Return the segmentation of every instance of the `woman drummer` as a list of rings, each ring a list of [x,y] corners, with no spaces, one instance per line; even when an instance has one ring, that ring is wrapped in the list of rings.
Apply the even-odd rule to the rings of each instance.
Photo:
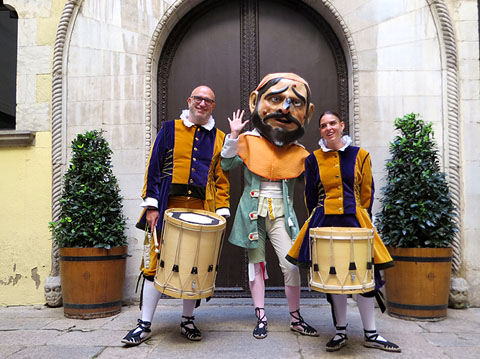
[[[327,111],[320,116],[319,127],[321,138],[319,142],[320,148],[308,156],[305,162],[305,199],[309,216],[287,256],[289,260],[300,266],[311,266],[310,260],[309,229],[319,227],[352,227],[373,228],[371,220],[371,212],[373,201],[374,187],[371,169],[371,162],[369,153],[365,150],[351,145],[352,139],[347,135],[343,135],[345,124],[335,112]],[[393,266],[393,262],[381,239],[375,231],[374,246],[374,257],[376,284],[376,289],[357,296],[357,303],[360,313],[364,329],[364,346],[389,351],[400,352],[401,348],[377,334],[376,330],[374,310],[374,300],[377,290],[382,285],[379,270]],[[326,351],[337,351],[347,344],[346,328],[347,294],[327,294],[327,299],[332,306],[332,314],[336,332],[335,336],[326,344]]]

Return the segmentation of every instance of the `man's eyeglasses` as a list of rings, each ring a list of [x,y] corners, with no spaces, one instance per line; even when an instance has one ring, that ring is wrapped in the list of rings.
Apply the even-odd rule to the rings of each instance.
[[[213,105],[215,102],[214,100],[207,98],[206,98],[199,96],[192,96],[189,98],[193,99],[194,103],[198,105],[200,105],[202,102],[203,101],[209,106]]]

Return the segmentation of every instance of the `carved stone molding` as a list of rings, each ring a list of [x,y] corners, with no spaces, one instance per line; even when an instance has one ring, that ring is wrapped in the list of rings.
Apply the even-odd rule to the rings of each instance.
[[[65,48],[72,21],[73,16],[78,10],[83,0],[71,0],[66,2],[60,20],[57,30],[53,58],[52,81],[52,220],[55,221],[59,219],[60,211],[59,201],[61,197],[62,187],[62,179],[64,164],[64,157],[65,125],[63,109],[64,105],[64,90],[63,86],[64,74],[64,68]],[[61,296],[61,289],[57,288],[52,288],[52,283],[61,284],[59,279],[60,273],[58,248],[52,240],[52,259],[50,276],[46,280],[44,288],[44,293],[48,305],[54,307],[62,304],[60,300],[50,294],[54,292]]]
[[[445,0],[428,0],[438,32],[442,54],[442,70],[443,81],[446,85],[442,101],[445,103],[444,124],[446,128],[446,138],[448,138],[446,145],[445,167],[448,178],[449,187],[456,214],[455,220],[459,230],[456,234],[452,245],[453,249],[452,266],[453,273],[459,273],[461,269],[463,260],[462,245],[463,241],[462,236],[462,224],[461,209],[463,205],[461,195],[462,191],[460,175],[461,175],[461,158],[459,122],[459,96],[458,79],[457,52],[455,35],[449,11]]]

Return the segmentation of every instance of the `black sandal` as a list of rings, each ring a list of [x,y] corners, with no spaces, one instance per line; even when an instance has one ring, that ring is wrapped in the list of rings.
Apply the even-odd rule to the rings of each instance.
[[[315,328],[312,327],[305,322],[303,318],[300,314],[299,310],[295,310],[297,311],[290,312],[290,314],[296,321],[290,323],[290,330],[298,333],[302,335],[317,337],[319,335]],[[298,317],[295,315],[297,313]]]
[[[258,339],[262,339],[266,337],[267,335],[267,321],[263,319],[265,318],[265,314],[264,312],[262,317],[260,317],[260,310],[264,310],[264,308],[255,307],[255,314],[257,318],[257,324],[253,331],[253,336]],[[262,328],[259,326],[263,324]]]
[[[138,318],[138,324],[135,328],[128,332],[126,336],[120,341],[128,346],[135,346],[140,344],[145,341],[151,337],[151,322],[143,321]],[[145,337],[140,336],[144,333],[146,333]]]
[[[344,333],[339,333],[337,332],[333,338],[326,344],[326,351],[331,352],[339,350],[347,344],[348,336]],[[346,330],[347,326],[336,326],[336,330]],[[340,337],[339,339],[335,339],[336,336]]]
[[[182,316],[182,318],[186,319],[186,321],[182,321],[180,325],[181,327],[181,333],[188,339],[192,341],[199,341],[203,338],[202,337],[200,330],[196,327],[193,321],[195,318],[194,316],[188,317],[190,316]],[[186,326],[191,324],[194,328],[190,328]]]
[[[364,346],[368,348],[374,348],[386,351],[393,352],[401,352],[401,348],[397,345],[394,343],[390,342],[386,340],[379,340],[378,337],[379,335],[376,330],[365,330],[364,328],[364,335],[365,337]],[[372,334],[373,335],[368,335],[368,334]]]

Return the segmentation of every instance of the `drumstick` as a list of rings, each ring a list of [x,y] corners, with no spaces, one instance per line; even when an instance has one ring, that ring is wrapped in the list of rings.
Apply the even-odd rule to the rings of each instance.
[[[159,245],[157,235],[156,228],[154,228],[153,234],[155,246],[155,253],[160,253],[159,249]]]

